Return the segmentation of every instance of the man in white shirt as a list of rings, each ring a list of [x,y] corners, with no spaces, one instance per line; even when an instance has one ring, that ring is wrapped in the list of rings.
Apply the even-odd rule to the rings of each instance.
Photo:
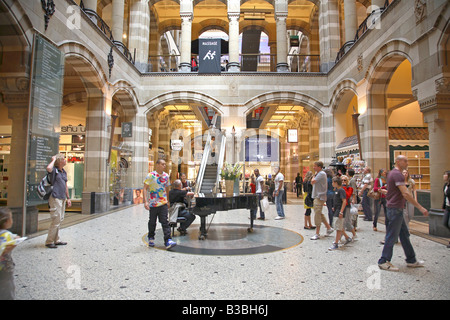
[[[260,174],[259,169],[255,169],[254,172],[254,173],[256,177],[256,192],[254,193],[258,194],[259,207],[260,211],[260,218],[259,216],[258,220],[265,220],[265,214],[262,207],[261,206],[261,201],[263,198],[263,193],[264,179]],[[256,213],[255,211],[255,215],[256,217]]]
[[[322,223],[326,226],[327,230],[327,235],[330,235],[334,230],[330,225],[322,212],[325,203],[327,199],[327,176],[323,168],[324,166],[322,161],[316,161],[313,166],[313,168],[316,173],[314,177],[312,178],[311,183],[313,186],[312,197],[314,200],[314,220],[316,227],[316,234],[309,239],[316,240],[320,239],[320,228]]]
[[[277,171],[274,181],[275,183],[275,188],[274,195],[277,213],[279,215],[274,219],[277,220],[285,219],[285,217],[284,210],[282,202],[284,191],[284,176],[280,171],[280,167],[274,167]]]

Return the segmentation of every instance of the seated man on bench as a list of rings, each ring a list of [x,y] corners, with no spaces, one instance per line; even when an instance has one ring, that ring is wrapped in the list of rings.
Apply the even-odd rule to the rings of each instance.
[[[187,229],[192,223],[195,219],[195,215],[189,212],[188,208],[188,203],[185,197],[190,197],[195,194],[186,190],[182,190],[182,184],[181,180],[175,180],[172,185],[173,189],[169,193],[169,200],[171,207],[176,203],[183,203],[185,206],[185,208],[181,208],[178,213],[178,217],[183,217],[187,220],[181,222],[180,226],[177,230],[179,231],[181,235],[187,235]]]

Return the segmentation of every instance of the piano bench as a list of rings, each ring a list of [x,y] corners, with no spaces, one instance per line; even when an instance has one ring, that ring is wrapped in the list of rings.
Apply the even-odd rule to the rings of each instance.
[[[180,223],[186,221],[186,218],[184,217],[178,217],[176,222],[170,222],[169,225],[172,229],[172,237],[174,237],[174,233],[176,226],[177,228],[178,223]]]

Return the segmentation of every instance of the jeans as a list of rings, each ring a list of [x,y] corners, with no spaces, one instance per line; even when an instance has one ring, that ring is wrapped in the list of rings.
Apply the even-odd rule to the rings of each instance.
[[[257,193],[258,197],[258,204],[260,212],[260,217],[261,219],[265,219],[265,213],[264,213],[261,205],[261,201],[263,198],[263,194],[261,193]],[[252,208],[251,211],[251,216],[254,221],[256,218],[257,209],[253,210]]]
[[[171,230],[169,225],[168,216],[168,208],[167,204],[162,206],[156,207],[150,207],[149,213],[148,230],[148,238],[154,238],[155,236],[156,223],[157,217],[163,229],[164,239],[165,242],[171,238]]]
[[[363,193],[363,195],[362,202],[361,202],[366,221],[372,221],[372,215],[371,200],[367,195],[369,191],[368,189],[365,189]]]
[[[195,215],[189,212],[189,210],[185,209],[181,210],[181,208],[178,213],[178,217],[182,217],[186,218],[186,220],[180,223],[180,229],[186,231],[188,227],[192,224],[196,217]]]
[[[328,210],[328,214],[329,222],[330,226],[333,226],[333,220],[334,214],[333,207],[334,199],[333,201],[334,194],[332,193],[327,193],[327,197],[326,204]]]
[[[278,194],[275,198],[276,209],[278,216],[283,217],[285,217],[283,205],[282,201],[283,197],[284,191],[282,188],[281,190],[279,190]]]
[[[386,203],[386,198],[380,197],[380,199],[376,200],[374,200],[375,213],[374,216],[373,225],[376,229],[379,215],[381,210],[381,206],[383,206],[385,218],[385,225],[387,226],[388,223]]]
[[[378,262],[378,264],[382,264],[388,261],[391,261],[393,254],[393,248],[398,238],[399,238],[405,254],[407,263],[416,263],[416,258],[414,250],[410,241],[410,234],[404,220],[403,213],[403,208],[387,208],[387,215],[389,220],[389,224],[387,225],[386,232],[385,242],[381,257]]]

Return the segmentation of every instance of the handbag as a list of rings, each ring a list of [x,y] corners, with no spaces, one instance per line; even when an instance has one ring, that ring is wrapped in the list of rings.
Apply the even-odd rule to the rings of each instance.
[[[261,201],[260,199],[260,204],[263,211],[263,212],[267,212],[269,209],[269,204],[268,197],[264,197]]]
[[[368,197],[371,198],[375,200],[379,200],[381,196],[380,192],[374,191],[373,187],[367,194]]]

